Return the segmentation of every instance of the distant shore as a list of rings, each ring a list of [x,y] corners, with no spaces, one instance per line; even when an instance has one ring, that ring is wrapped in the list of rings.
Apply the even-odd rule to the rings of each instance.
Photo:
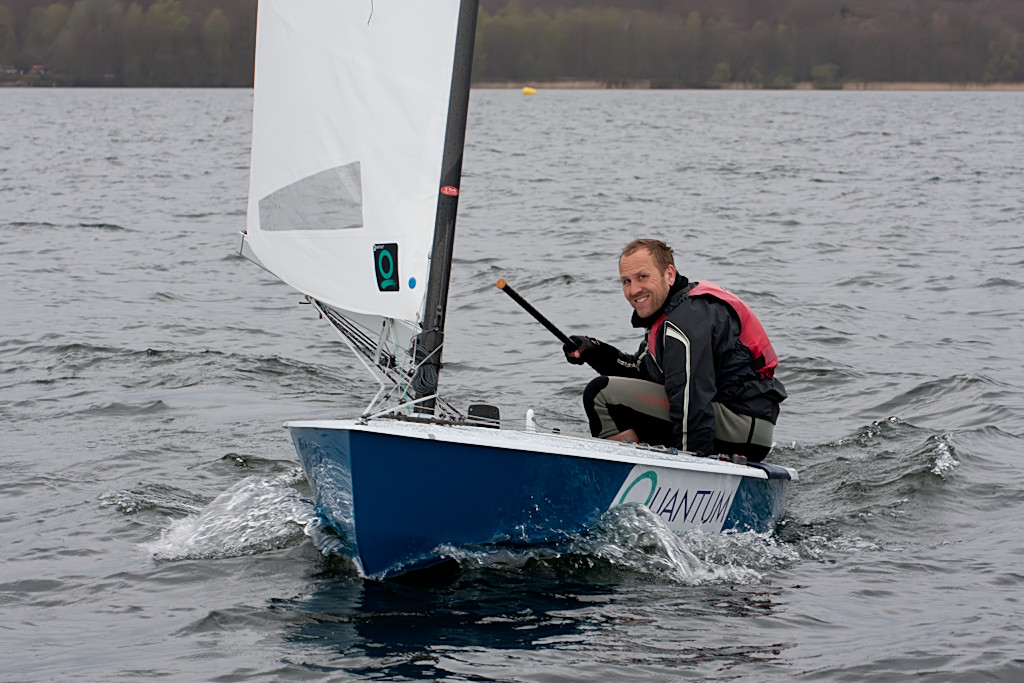
[[[1024,92],[1024,82],[994,83],[952,83],[930,82],[852,82],[817,87],[812,82],[799,82],[786,89],[793,90],[816,90],[881,91],[967,91],[990,92]],[[634,89],[638,90],[657,89],[687,89],[681,88],[663,87],[643,79],[611,84],[600,81],[577,81],[537,82],[515,81],[474,83],[472,87],[480,89],[520,89],[530,87],[540,90],[575,89]],[[734,90],[754,90],[769,89],[759,84],[749,83],[728,83],[720,85],[711,86],[707,89]]]
[[[808,82],[798,82],[784,88],[771,88],[755,83],[729,83],[709,85],[706,90],[814,90],[875,91],[1018,92],[1024,92],[1024,82],[978,83],[904,82],[869,82],[852,81],[825,85]],[[592,80],[543,82],[523,81],[482,82],[472,84],[473,89],[507,89],[518,90],[528,87],[538,90],[678,90],[695,88],[655,83],[650,80],[637,79],[612,83]],[[16,78],[0,79],[0,87],[109,87],[105,86],[69,86],[50,80]],[[212,86],[110,86],[122,88],[187,87],[207,88]]]

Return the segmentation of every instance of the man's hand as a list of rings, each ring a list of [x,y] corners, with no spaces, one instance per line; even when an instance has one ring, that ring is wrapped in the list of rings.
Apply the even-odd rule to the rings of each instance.
[[[575,365],[580,365],[585,362],[589,362],[596,358],[601,342],[595,339],[588,337],[573,335],[569,337],[572,344],[563,344],[563,351],[568,362]]]

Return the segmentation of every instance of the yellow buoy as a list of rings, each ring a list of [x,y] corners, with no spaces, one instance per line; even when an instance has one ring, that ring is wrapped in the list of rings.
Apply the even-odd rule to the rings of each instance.
[[[537,91],[533,88],[528,86],[524,86],[522,90],[523,94],[526,95],[535,95]]]

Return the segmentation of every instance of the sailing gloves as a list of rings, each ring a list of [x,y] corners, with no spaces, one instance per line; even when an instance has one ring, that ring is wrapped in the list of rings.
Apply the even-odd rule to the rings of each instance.
[[[616,361],[619,354],[618,350],[612,346],[590,337],[573,335],[569,337],[572,343],[563,345],[563,351],[568,362],[575,365],[589,364],[600,372],[600,368]],[[571,355],[576,350],[580,351],[579,358]]]

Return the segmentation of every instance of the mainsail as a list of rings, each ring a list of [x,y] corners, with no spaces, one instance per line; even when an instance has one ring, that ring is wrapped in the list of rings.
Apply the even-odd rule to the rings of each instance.
[[[401,390],[402,398],[427,399],[436,392],[462,157],[477,0],[260,0],[258,10],[249,204],[242,253],[308,297],[363,357]]]

